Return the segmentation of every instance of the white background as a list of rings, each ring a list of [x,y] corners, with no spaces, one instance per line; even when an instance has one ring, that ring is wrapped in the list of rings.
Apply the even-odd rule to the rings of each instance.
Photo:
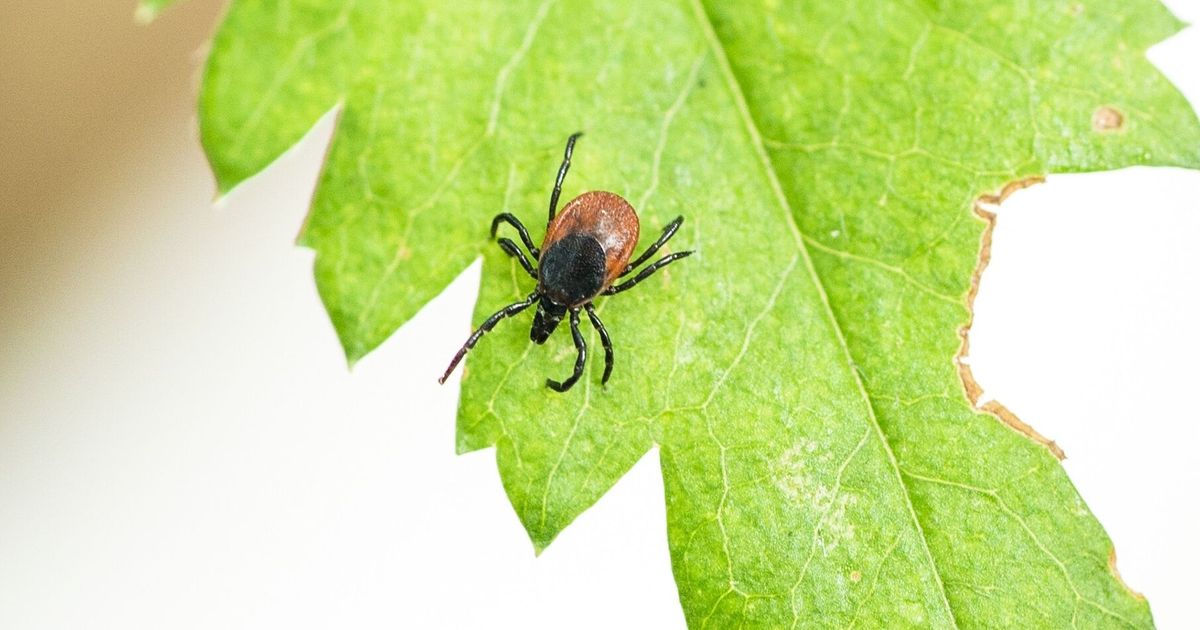
[[[211,179],[194,137],[192,82],[197,48],[217,12],[213,0],[194,0],[145,30],[130,25],[131,3],[10,1],[0,8],[1,115],[0,312],[0,628],[152,628],[375,627],[670,628],[684,625],[670,573],[657,454],[653,452],[537,559],[505,498],[490,450],[459,457],[453,454],[457,381],[439,388],[434,380],[467,329],[480,275],[477,264],[350,374],[311,280],[311,253],[292,246],[331,126],[326,120],[296,149],[213,210]],[[1115,541],[1125,581],[1148,596],[1162,628],[1196,628],[1195,577],[1200,560],[1197,452],[1200,416],[1193,405],[1200,341],[1196,327],[1200,173],[1169,169],[1131,169],[1114,173],[1059,177],[1013,196],[1001,210],[992,259],[978,298],[971,363],[985,390],[1065,449],[1067,471]],[[1200,104],[1200,34],[1193,28],[1151,51],[1152,57],[1192,100]],[[1196,3],[1171,2],[1184,19],[1200,19]]]

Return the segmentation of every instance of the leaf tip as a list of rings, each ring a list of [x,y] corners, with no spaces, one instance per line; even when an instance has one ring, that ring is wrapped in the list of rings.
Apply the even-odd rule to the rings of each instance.
[[[548,548],[556,537],[558,532],[554,531],[550,533],[544,532],[534,532],[527,529],[534,551],[535,557],[540,557],[544,551]]]
[[[527,523],[523,523],[534,550],[535,557],[540,557],[543,552],[548,548],[561,530],[552,528],[550,529],[544,528],[536,529],[531,525]]]
[[[342,347],[348,371],[352,371],[356,366],[358,362],[372,350],[375,346],[366,346],[346,332],[346,328],[342,326],[335,320],[333,324],[341,346]]]
[[[210,163],[214,174],[215,188],[215,192],[214,196],[217,201],[228,196],[245,178],[231,175],[221,169],[214,163]]]

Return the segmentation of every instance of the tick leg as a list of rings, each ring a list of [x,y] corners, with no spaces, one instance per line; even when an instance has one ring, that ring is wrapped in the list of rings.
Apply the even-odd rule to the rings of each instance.
[[[448,377],[470,349],[474,346],[481,337],[488,332],[501,320],[519,313],[533,304],[537,301],[538,295],[536,291],[522,301],[511,304],[496,312],[481,324],[479,328],[475,330],[456,354],[444,373],[438,380],[439,384],[443,384]]]
[[[501,238],[497,241],[502,249],[511,256],[517,258],[520,263],[530,276],[536,280],[538,278],[537,273],[533,266],[516,244],[511,240],[507,238]]]
[[[570,162],[576,140],[583,135],[583,132],[577,132],[568,137],[564,157],[557,175],[555,185],[552,192],[549,205],[549,215],[547,226],[552,222],[556,214],[558,201],[563,183],[570,166]]]
[[[540,253],[538,249],[534,244],[525,226],[513,214],[505,212],[497,215],[493,220],[491,227],[491,234],[492,238],[496,237],[498,227],[500,223],[505,222],[514,227],[517,231],[523,243],[530,252],[536,261],[539,257]]]
[[[661,236],[644,252],[635,260],[628,265],[624,270],[621,275],[622,276],[629,274],[636,268],[652,257],[665,243],[671,239],[683,222],[683,217],[679,216],[666,226]]]
[[[594,306],[589,302],[585,308],[592,324],[599,334],[605,353],[605,367],[602,379],[602,385],[607,383],[612,372],[614,360],[614,352],[610,337],[605,327],[595,311]]]
[[[631,288],[654,273],[654,272],[676,260],[687,257],[693,253],[692,251],[683,251],[666,256],[660,259],[651,265],[642,269],[636,276],[618,285],[612,286],[607,289],[602,293],[605,295],[613,295]]]
[[[546,385],[558,392],[567,392],[579,379],[583,373],[586,360],[587,350],[586,344],[579,328],[580,321],[578,308],[571,311],[570,325],[573,339],[578,353],[572,375],[561,383],[547,378]]]

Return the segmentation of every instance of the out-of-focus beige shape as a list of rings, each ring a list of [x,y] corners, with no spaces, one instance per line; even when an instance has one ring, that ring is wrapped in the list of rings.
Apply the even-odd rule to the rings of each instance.
[[[4,0],[0,10],[0,326],[30,327],[31,302],[52,298],[56,289],[69,290],[70,279],[61,276],[71,267],[71,256],[102,254],[88,249],[89,241],[110,228],[114,209],[96,205],[117,187],[138,188],[195,178],[199,170],[179,168],[185,164],[202,166],[203,159],[195,142],[193,106],[200,48],[213,27],[223,3],[218,0],[191,0],[164,13],[151,28],[134,23],[134,1],[90,0],[51,3],[44,0]],[[149,164],[147,150],[173,151]]]

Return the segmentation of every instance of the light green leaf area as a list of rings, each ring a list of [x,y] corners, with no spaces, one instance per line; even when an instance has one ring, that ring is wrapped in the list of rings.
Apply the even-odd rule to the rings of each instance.
[[[148,23],[152,21],[164,10],[168,7],[176,3],[177,0],[139,0],[138,5],[136,9],[135,16],[139,22]]]
[[[462,382],[458,450],[495,446],[504,489],[539,551],[656,444],[660,448],[673,568],[687,620],[693,627],[1145,627],[1153,625],[1147,603],[1123,587],[1110,568],[1111,544],[1049,450],[970,404],[955,361],[986,225],[972,210],[976,198],[1033,175],[1147,164],[1200,165],[1200,127],[1187,103],[1144,58],[1145,49],[1181,27],[1156,1],[1120,0],[1081,2],[671,2],[294,0],[234,3],[213,44],[200,99],[202,138],[223,192],[259,171],[300,138],[322,114],[341,104],[339,123],[300,243],[316,250],[317,285],[351,362],[374,349],[482,253],[484,265],[475,322],[532,291],[534,282],[488,238],[488,222],[499,211],[514,211],[541,239],[548,196],[567,134],[583,129],[563,199],[594,188],[620,193],[641,213],[643,247],[677,214],[687,220],[669,247],[697,252],[629,292],[596,302],[617,346],[615,376],[602,388],[599,337],[586,328],[593,356],[584,380],[564,395],[545,388],[545,378],[566,378],[576,357],[569,335],[561,330],[543,347],[529,343],[528,314],[503,323],[470,354]],[[445,365],[428,365],[431,383]]]

